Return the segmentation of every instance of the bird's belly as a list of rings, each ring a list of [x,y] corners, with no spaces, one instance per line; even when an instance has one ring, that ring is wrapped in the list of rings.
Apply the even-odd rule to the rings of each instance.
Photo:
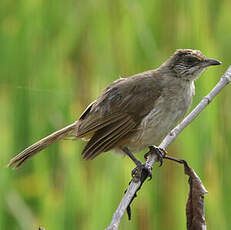
[[[127,146],[132,152],[137,152],[142,150],[151,145],[159,145],[160,143],[163,139],[176,125],[179,121],[183,119],[184,116],[187,111],[187,109],[182,110],[176,109],[175,103],[171,106],[162,106],[156,107],[147,115],[143,118],[141,122],[133,136],[131,136]]]

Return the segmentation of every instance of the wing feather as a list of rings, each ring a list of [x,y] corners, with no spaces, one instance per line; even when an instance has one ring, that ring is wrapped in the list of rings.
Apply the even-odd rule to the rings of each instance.
[[[85,123],[85,119],[82,123],[80,123],[79,129],[78,127],[77,137],[81,138],[85,136],[95,132],[109,125],[114,122],[118,122],[116,121],[121,120],[126,117],[127,117],[127,114],[120,114],[116,113],[114,114],[109,115],[111,116],[106,116],[102,119],[101,117],[97,119],[87,120]]]
[[[95,134],[88,143],[85,147],[82,153],[84,159],[88,160],[94,158],[102,152],[108,151],[115,146],[116,142],[117,143],[135,128],[136,124],[135,123],[131,118],[127,116],[128,117],[124,118],[121,122],[120,120],[102,129],[95,133]]]

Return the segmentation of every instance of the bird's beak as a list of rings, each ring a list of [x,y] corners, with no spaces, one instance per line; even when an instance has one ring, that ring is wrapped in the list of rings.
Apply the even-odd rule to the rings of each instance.
[[[219,61],[214,59],[206,59],[202,62],[202,66],[205,67],[211,66],[214,65],[219,65],[223,63]]]

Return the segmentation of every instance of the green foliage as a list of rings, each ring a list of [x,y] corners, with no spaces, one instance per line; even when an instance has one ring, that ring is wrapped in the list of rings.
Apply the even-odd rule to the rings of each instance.
[[[74,229],[94,230],[103,229],[108,225],[130,179],[130,173],[134,165],[126,158],[107,153],[102,155],[93,161],[86,162],[81,159],[80,153],[84,143],[80,140],[75,142],[69,141],[62,141],[50,147],[31,160],[18,170],[13,171],[4,167],[14,155],[37,140],[77,119],[88,103],[95,99],[106,85],[121,76],[127,76],[157,67],[161,63],[178,48],[188,48],[199,49],[209,57],[221,60],[224,65],[208,69],[196,83],[197,88],[194,105],[214,86],[220,76],[231,63],[230,43],[231,39],[231,5],[229,0],[217,1],[213,0],[195,1],[172,0],[160,1],[135,0],[99,1],[87,0],[83,1],[61,0],[26,0],[16,1],[0,0],[0,107],[1,136],[0,179],[0,229],[38,229],[39,224],[49,230]],[[230,167],[231,159],[231,126],[230,85],[215,100],[179,137],[169,148],[169,153],[178,157],[186,159],[201,177],[209,193],[205,198],[208,229],[231,230],[231,197]],[[154,167],[154,179],[144,185],[132,207],[132,221],[128,221],[126,216],[123,218],[120,229],[163,229],[167,230],[185,229],[185,205],[188,191],[187,178],[183,173],[183,167],[166,161],[162,168]],[[142,160],[142,153],[137,156]]]

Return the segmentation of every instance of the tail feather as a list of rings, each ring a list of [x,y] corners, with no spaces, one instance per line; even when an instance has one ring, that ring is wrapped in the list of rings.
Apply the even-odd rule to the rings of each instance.
[[[12,159],[10,161],[7,167],[9,167],[16,163],[18,164],[13,168],[15,169],[22,165],[23,163],[34,155],[47,147],[52,144],[63,138],[68,136],[76,131],[77,123],[76,125],[76,122],[59,130],[53,133],[37,142],[27,148]]]

